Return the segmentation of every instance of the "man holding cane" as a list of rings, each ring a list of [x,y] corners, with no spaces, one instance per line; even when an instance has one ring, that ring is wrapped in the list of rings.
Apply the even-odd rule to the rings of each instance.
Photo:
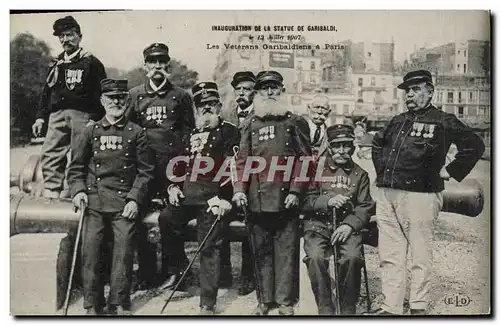
[[[114,240],[111,266],[110,289],[108,300],[108,311],[112,314],[127,315],[131,313],[130,293],[132,278],[133,256],[133,239],[135,234],[137,219],[141,214],[139,210],[146,202],[149,184],[153,177],[153,157],[144,130],[124,117],[127,102],[129,98],[126,80],[104,79],[101,83],[102,92],[101,101],[107,113],[100,121],[85,128],[73,152],[73,158],[68,170],[68,182],[75,207],[82,210],[88,207],[88,213],[83,222],[82,262],[84,289],[84,307],[89,315],[96,315],[102,313],[102,303],[99,296],[103,292],[99,261],[104,234],[111,228]]]
[[[361,258],[362,238],[360,232],[368,223],[371,216],[375,211],[375,204],[370,195],[370,184],[368,173],[351,160],[354,152],[354,131],[352,127],[347,125],[334,125],[326,129],[328,144],[327,150],[318,158],[318,168],[321,173],[315,173],[321,176],[308,191],[304,204],[304,248],[306,255],[304,262],[307,266],[312,288],[316,301],[319,315],[350,314],[356,314],[356,305],[360,290],[362,262]],[[331,282],[331,276],[328,271],[330,267],[336,267],[338,271],[336,280],[337,284]],[[334,297],[340,301],[340,310],[336,310],[332,295],[333,287],[339,288]],[[333,253],[335,257],[333,261],[329,260]],[[338,250],[336,255],[333,250]],[[332,261],[335,265],[329,265]]]
[[[195,85],[192,89],[197,114],[196,119],[197,128],[192,131],[188,139],[189,144],[185,152],[187,164],[185,170],[177,169],[176,175],[182,174],[186,178],[182,181],[179,176],[169,175],[174,182],[168,186],[169,203],[159,216],[159,223],[162,239],[163,265],[168,266],[169,272],[182,280],[183,263],[185,259],[184,242],[184,230],[187,223],[193,218],[197,219],[197,233],[199,246],[204,242],[204,246],[200,248],[200,267],[199,276],[201,292],[200,315],[215,315],[217,294],[219,285],[221,248],[228,224],[226,220],[219,222],[223,216],[227,215],[233,207],[230,202],[233,191],[230,177],[223,177],[219,172],[234,154],[239,143],[240,135],[236,126],[223,120],[219,115],[222,105],[216,84],[212,82],[203,82]],[[175,161],[170,161],[167,171],[172,170]]]

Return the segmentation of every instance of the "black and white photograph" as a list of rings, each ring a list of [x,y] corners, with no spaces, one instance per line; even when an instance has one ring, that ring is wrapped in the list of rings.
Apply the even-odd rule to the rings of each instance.
[[[203,316],[292,317],[296,316],[353,318],[458,316],[492,316],[492,124],[492,13],[486,10],[155,10],[11,11],[9,15],[10,57],[10,315],[15,316]]]

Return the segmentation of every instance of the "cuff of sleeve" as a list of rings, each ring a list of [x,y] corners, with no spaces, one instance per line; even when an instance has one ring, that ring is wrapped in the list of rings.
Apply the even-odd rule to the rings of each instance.
[[[341,224],[345,224],[351,227],[356,232],[360,231],[364,226],[363,222],[357,217],[355,215],[351,214],[352,215],[349,215],[343,220]]]
[[[446,170],[452,178],[453,178],[459,182],[460,182],[465,178],[467,174],[462,171],[457,165],[452,162],[446,167]]]
[[[141,193],[140,189],[136,188],[132,188],[129,192],[126,197],[127,200],[131,200],[136,202],[137,204],[141,204],[143,200],[143,196]]]
[[[71,197],[73,197],[80,192],[86,192],[86,186],[85,182],[81,181],[81,182],[74,183],[70,190]]]

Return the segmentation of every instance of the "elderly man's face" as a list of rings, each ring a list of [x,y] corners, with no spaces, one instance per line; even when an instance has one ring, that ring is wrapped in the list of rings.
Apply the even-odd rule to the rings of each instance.
[[[261,85],[260,89],[258,91],[259,95],[267,99],[273,99],[277,100],[281,94],[283,89],[282,85],[276,82],[268,82],[266,83]]]
[[[234,89],[234,90],[236,97],[236,101],[238,105],[241,109],[245,109],[253,103],[254,98],[255,94],[254,88],[254,82],[250,81],[243,81],[239,83],[238,83]]]
[[[129,93],[122,93],[120,94],[102,94],[101,98],[101,102],[106,111],[106,115],[116,119],[120,119],[125,112],[127,106],[127,102],[129,98]]]
[[[317,99],[313,100],[312,104],[308,105],[308,112],[309,116],[313,123],[317,125],[321,125],[324,124],[327,118],[331,111],[327,100],[325,99]]]
[[[72,53],[76,50],[77,50],[81,41],[81,36],[77,33],[75,29],[68,29],[70,30],[65,30],[61,32],[62,33],[58,36],[61,44],[63,48],[66,53]]]
[[[405,89],[405,103],[408,109],[412,111],[418,110],[426,107],[432,98],[433,94],[433,89],[424,82],[412,85]]]
[[[147,77],[155,81],[162,81],[168,77],[168,73],[169,63],[167,57],[161,56],[152,56],[146,58],[144,66],[146,71]]]
[[[341,166],[346,164],[352,160],[351,155],[353,151],[354,147],[354,145],[352,141],[344,141],[340,142],[331,142],[329,145],[329,149],[331,157],[335,164]]]
[[[196,123],[198,128],[210,127],[212,128],[218,125],[219,118],[220,109],[221,111],[222,103],[218,100],[209,100],[211,101],[200,102],[202,103],[196,102],[195,105],[197,113]]]

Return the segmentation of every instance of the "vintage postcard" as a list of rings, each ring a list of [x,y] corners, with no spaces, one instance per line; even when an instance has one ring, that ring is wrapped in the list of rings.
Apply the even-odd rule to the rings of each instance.
[[[342,316],[491,315],[492,282],[491,173],[491,13],[487,11],[334,11],[330,10],[212,11],[132,11],[10,13],[10,164],[10,311],[13,316],[50,315],[277,316]]]

